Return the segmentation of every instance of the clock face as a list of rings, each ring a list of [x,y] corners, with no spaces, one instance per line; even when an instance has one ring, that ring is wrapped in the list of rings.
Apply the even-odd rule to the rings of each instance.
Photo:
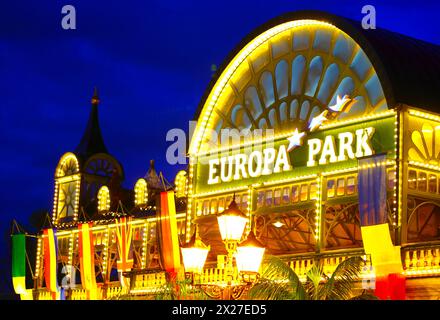
[[[75,181],[62,184],[60,186],[58,201],[58,217],[60,218],[73,216],[74,215],[76,196],[76,182]]]

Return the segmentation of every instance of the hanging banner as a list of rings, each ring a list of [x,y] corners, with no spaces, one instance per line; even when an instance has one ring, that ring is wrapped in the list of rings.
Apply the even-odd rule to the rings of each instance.
[[[123,287],[129,287],[129,279],[123,276],[122,273],[128,271],[133,267],[133,263],[132,252],[130,249],[132,241],[132,235],[131,218],[123,217],[117,222],[116,233],[117,237],[118,255],[117,267],[120,278],[121,283]]]
[[[89,299],[96,299],[97,289],[95,273],[94,252],[93,235],[91,230],[92,224],[85,223],[83,224],[79,224],[79,245],[80,265],[81,281],[83,289],[87,291]]]
[[[161,192],[160,197],[160,221],[159,225],[160,235],[159,239],[162,252],[162,257],[163,265],[166,271],[172,273],[177,273],[180,267],[180,253],[177,224],[175,204],[174,191],[170,191],[166,192]]]
[[[400,246],[394,246],[391,239],[390,231],[387,217],[388,217],[386,202],[387,193],[386,184],[386,155],[378,155],[358,160],[358,183],[359,207],[362,237],[365,253],[371,255],[372,263],[375,272],[376,280],[375,278],[376,287],[375,294],[382,299],[405,299],[405,279],[401,274],[403,270],[401,262]]]
[[[386,198],[386,155],[379,155],[358,160],[358,180],[360,221],[362,226],[366,226],[387,223]]]
[[[44,276],[47,290],[51,292],[53,297],[56,299],[57,294],[58,290],[57,275],[57,244],[56,229],[44,229],[43,232],[44,258]]]
[[[26,239],[25,234],[16,234],[12,236],[12,278],[14,290],[16,294],[26,294]]]

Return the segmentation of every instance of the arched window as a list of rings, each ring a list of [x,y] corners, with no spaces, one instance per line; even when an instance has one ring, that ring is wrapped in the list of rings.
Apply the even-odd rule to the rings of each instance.
[[[69,153],[64,154],[61,158],[58,164],[55,175],[56,178],[73,175],[73,174],[78,173],[79,173],[79,164],[77,158],[74,154],[69,152]]]
[[[371,113],[384,111],[388,108],[384,93],[375,69],[368,57],[359,44],[347,34],[333,25],[315,20],[295,20],[280,25],[264,32],[248,43],[233,59],[217,81],[206,101],[199,117],[199,123],[189,149],[190,154],[211,152],[221,145],[219,140],[216,145],[208,141],[208,136],[213,130],[230,129],[274,129],[277,134],[286,134],[309,123],[314,116],[321,113],[334,104],[338,96],[342,97],[346,95],[356,99],[351,107],[337,116],[336,120],[352,118]]]
[[[147,204],[148,200],[148,190],[147,183],[145,179],[141,178],[136,182],[134,190],[135,192],[135,205],[139,207],[141,206],[145,206]]]
[[[110,209],[110,194],[109,190],[107,186],[103,186],[99,189],[98,196],[98,212],[108,212]]]
[[[61,157],[55,172],[55,185],[53,219],[56,223],[59,219],[68,218],[76,219],[79,205],[79,195],[81,178],[80,173],[79,162],[75,154],[68,152]]]
[[[177,198],[184,197],[186,197],[187,191],[187,175],[186,171],[182,170],[183,171],[179,171],[175,179],[175,190]]]

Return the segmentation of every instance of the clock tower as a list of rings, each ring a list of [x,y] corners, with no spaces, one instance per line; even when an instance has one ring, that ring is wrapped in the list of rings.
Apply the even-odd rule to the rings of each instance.
[[[123,179],[123,170],[121,164],[109,153],[105,144],[100,130],[98,112],[99,99],[96,87],[91,102],[91,109],[87,125],[79,144],[73,152],[68,152],[63,155],[60,160],[55,171],[55,188],[52,220],[55,225],[59,225],[65,223],[74,223],[85,218],[89,218],[95,214],[97,209],[97,193],[101,186],[108,184],[115,174],[121,182]]]

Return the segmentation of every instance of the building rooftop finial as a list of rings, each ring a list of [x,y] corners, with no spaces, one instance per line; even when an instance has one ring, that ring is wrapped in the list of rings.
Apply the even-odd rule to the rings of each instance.
[[[99,99],[98,90],[98,89],[95,85],[94,90],[93,96],[91,100],[92,105],[98,105],[100,101]]]

